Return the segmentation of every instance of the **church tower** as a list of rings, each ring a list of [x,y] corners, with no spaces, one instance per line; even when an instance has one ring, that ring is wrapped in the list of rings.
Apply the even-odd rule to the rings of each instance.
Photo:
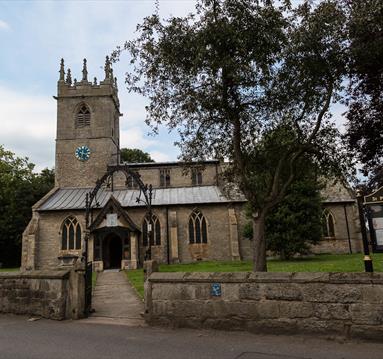
[[[96,77],[92,83],[88,81],[87,61],[84,59],[81,81],[72,80],[70,68],[65,73],[64,60],[61,60],[60,75],[58,83],[57,106],[57,136],[56,140],[55,179],[57,187],[93,187],[98,179],[105,173],[108,165],[117,164],[119,144],[119,117],[120,117],[117,82],[113,75],[110,60],[106,56],[104,80],[98,83]]]

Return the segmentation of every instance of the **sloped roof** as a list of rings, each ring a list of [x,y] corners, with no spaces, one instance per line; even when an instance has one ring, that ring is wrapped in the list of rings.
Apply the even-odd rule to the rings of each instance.
[[[226,203],[233,202],[245,202],[245,198],[239,199],[231,199],[224,195],[217,186],[197,186],[193,187],[164,188],[153,189],[152,206],[167,205],[200,204]],[[85,209],[85,201],[86,193],[90,192],[93,188],[60,188],[55,192],[44,202],[36,209],[39,211],[64,210]],[[145,205],[142,203],[137,203],[136,199],[139,195],[139,190],[123,189],[118,189],[113,191],[100,189],[96,199],[99,204],[99,208],[104,207],[112,194],[122,207],[140,207]]]

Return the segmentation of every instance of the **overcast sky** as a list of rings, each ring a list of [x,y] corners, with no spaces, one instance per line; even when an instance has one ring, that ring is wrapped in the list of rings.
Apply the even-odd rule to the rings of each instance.
[[[66,67],[71,67],[73,77],[81,79],[82,58],[88,58],[89,79],[95,77],[102,79],[105,56],[126,40],[134,38],[136,25],[146,16],[152,14],[155,8],[155,0],[107,1],[0,1],[0,144],[20,156],[27,156],[36,166],[36,170],[54,166],[54,157],[56,129],[56,103],[52,96],[56,94],[60,58],[64,58]],[[145,114],[145,99],[128,93],[124,86],[124,74],[126,70],[126,63],[122,62],[114,66],[114,73],[119,82],[121,111],[124,115],[121,120],[121,147],[135,147],[149,152],[156,161],[176,160],[179,152],[173,145],[176,135],[169,135],[166,130],[162,130],[159,136],[148,136],[149,128],[144,124]],[[183,16],[194,9],[194,0],[160,0],[160,15],[166,19],[170,14]]]
[[[95,1],[30,1],[0,0],[0,144],[20,156],[26,156],[35,164],[37,172],[46,167],[52,168],[54,164],[56,117],[56,103],[52,96],[56,95],[59,65],[60,59],[64,57],[66,68],[70,67],[74,78],[81,79],[82,60],[87,57],[89,78],[95,77],[102,79],[105,56],[127,40],[134,38],[136,25],[146,16],[152,14],[155,9],[155,0]],[[128,93],[124,86],[124,74],[127,68],[125,60],[114,65],[114,73],[119,82],[121,111],[124,115],[121,120],[121,147],[139,148],[150,153],[156,161],[176,160],[179,152],[173,144],[176,134],[168,134],[166,129],[161,130],[159,136],[148,136],[149,128],[144,124],[146,100],[137,95]],[[171,15],[182,16],[194,10],[195,0],[160,0],[160,14],[164,19]],[[339,124],[342,108],[334,108]]]

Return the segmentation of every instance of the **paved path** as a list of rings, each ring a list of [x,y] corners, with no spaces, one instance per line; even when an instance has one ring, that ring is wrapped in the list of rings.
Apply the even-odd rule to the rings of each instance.
[[[89,318],[83,320],[84,322],[97,323],[118,324],[132,326],[146,326],[141,314],[144,312],[144,304],[135,291],[129,283],[124,272],[112,271],[106,271],[97,274],[96,286],[93,295],[92,302],[92,306],[95,311]]]

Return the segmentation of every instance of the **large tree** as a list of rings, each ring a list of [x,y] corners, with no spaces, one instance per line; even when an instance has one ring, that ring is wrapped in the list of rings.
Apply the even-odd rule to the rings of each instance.
[[[54,177],[53,170],[44,169],[40,174],[33,173],[34,165],[25,158],[18,157],[13,153],[0,146],[0,252],[0,262],[4,266],[16,266],[20,264],[21,250],[21,242],[22,234],[31,217],[32,212],[31,206],[53,187],[54,183]]]
[[[125,162],[134,163],[139,163],[154,162],[149,153],[143,151],[139,149],[133,148],[134,149],[126,148],[122,148],[120,152],[121,160]]]
[[[147,121],[155,132],[160,124],[165,124],[171,129],[178,129],[183,160],[188,161],[218,156],[229,159],[232,165],[228,172],[232,180],[236,181],[251,205],[253,216],[254,238],[254,270],[266,271],[265,219],[270,210],[280,203],[296,176],[296,167],[308,156],[325,170],[329,169],[336,158],[338,171],[342,169],[341,151],[337,148],[336,131],[330,120],[329,107],[341,89],[341,82],[344,71],[344,16],[336,1],[324,1],[315,7],[308,2],[292,10],[287,1],[282,7],[270,1],[242,0],[198,0],[196,13],[182,18],[173,17],[163,21],[155,14],[144,19],[138,27],[139,37],[116,50],[113,57],[116,61],[124,49],[130,53],[131,70],[126,79],[128,89],[148,97],[150,101],[147,107]],[[288,137],[280,136],[278,141],[264,141],[274,130],[292,132]]]
[[[347,112],[347,131],[346,136],[350,150],[354,153],[362,165],[363,174],[368,177],[367,185],[368,191],[383,185],[383,60],[383,2],[379,0],[343,0],[348,19],[347,24],[348,35],[350,42],[349,50],[350,60],[349,66],[350,82],[347,101],[349,108]]]

